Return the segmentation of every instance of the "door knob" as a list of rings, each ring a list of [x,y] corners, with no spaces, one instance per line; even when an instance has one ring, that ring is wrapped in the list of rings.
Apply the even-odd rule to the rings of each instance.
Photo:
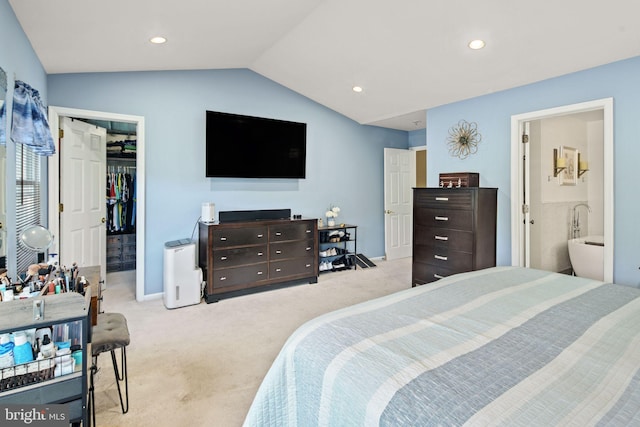
[[[394,212],[390,210],[385,210],[385,214],[393,214]]]
[[[534,224],[534,220],[530,220],[530,224],[533,225]]]
[[[102,219],[101,217],[101,223],[105,223],[106,221],[107,220],[103,217]]]

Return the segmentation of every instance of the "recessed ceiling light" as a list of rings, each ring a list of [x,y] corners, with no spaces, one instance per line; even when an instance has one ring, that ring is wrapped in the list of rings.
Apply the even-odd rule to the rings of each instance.
[[[156,44],[161,44],[166,43],[167,39],[161,36],[155,36],[157,37],[152,37],[150,40],[151,43]]]
[[[352,90],[357,93],[359,93],[363,91],[363,88],[359,86],[355,85],[357,86],[353,86]]]
[[[485,43],[483,40],[477,39],[475,40],[473,40],[468,44],[469,48],[476,50],[481,49],[485,47]]]

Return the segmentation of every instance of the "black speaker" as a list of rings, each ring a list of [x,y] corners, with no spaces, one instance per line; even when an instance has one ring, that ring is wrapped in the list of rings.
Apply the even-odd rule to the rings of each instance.
[[[291,219],[291,209],[274,209],[272,210],[253,210],[231,211],[219,211],[219,223],[263,220]]]

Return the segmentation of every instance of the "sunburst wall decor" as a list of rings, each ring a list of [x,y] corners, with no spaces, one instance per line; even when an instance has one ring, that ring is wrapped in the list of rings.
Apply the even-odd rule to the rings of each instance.
[[[476,153],[482,138],[477,129],[477,125],[474,121],[470,123],[464,120],[461,120],[449,130],[449,135],[447,139],[447,143],[449,147],[449,151],[450,155],[464,159],[470,155]]]

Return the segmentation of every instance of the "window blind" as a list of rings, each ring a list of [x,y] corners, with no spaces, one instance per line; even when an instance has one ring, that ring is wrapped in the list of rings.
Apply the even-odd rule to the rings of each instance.
[[[41,219],[40,215],[41,209],[41,166],[40,156],[35,153],[30,147],[23,144],[16,144],[16,236],[17,242],[16,249],[16,267],[18,272],[26,271],[31,264],[38,262],[38,254],[24,247],[20,241],[20,235],[28,226],[41,224]]]

